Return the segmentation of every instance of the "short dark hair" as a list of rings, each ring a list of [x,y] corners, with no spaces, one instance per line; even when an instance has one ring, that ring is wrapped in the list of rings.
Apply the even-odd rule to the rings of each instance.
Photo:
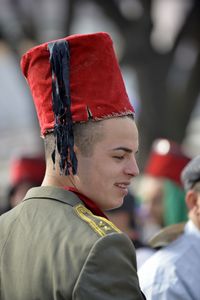
[[[80,152],[85,156],[89,156],[92,154],[93,150],[95,144],[100,141],[103,137],[103,132],[102,127],[103,129],[102,121],[87,121],[89,122],[82,123],[78,123],[74,124],[73,128],[74,136],[74,141],[75,145],[79,148]]]

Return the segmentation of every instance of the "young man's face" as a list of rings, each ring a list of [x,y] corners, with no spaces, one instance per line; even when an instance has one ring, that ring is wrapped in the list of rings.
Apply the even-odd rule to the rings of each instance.
[[[124,196],[128,193],[128,187],[131,183],[131,179],[139,173],[138,167],[135,159],[135,155],[138,150],[138,132],[134,121],[129,118],[116,118],[102,121],[103,123],[103,138],[94,145],[92,156],[88,157],[83,156],[78,150],[77,156],[78,160],[78,169],[77,176],[75,176],[75,184],[77,189],[83,194],[95,202],[103,210],[115,208],[122,205]]]

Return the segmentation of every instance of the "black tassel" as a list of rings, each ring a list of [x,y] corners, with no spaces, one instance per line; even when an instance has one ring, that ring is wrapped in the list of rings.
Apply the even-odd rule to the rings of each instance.
[[[55,148],[52,154],[52,158],[55,165],[55,154],[56,146],[60,157],[60,162],[59,160],[60,169],[62,174],[69,175],[69,170],[71,167],[74,175],[77,171],[77,159],[74,150],[74,144],[73,125],[70,107],[71,105],[70,93],[69,76],[69,65],[70,55],[69,46],[67,42],[62,40],[48,44],[48,48],[50,52],[50,60],[52,72],[52,89],[53,109],[55,117],[54,134],[56,143],[55,144]]]

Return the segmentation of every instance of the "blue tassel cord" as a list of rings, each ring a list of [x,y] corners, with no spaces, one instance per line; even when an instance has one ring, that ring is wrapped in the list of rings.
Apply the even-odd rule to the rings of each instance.
[[[50,60],[52,72],[52,90],[53,110],[55,117],[54,133],[55,139],[55,148],[52,154],[52,159],[55,165],[56,147],[60,156],[59,166],[62,174],[69,175],[69,170],[71,167],[74,175],[77,171],[77,159],[74,150],[74,144],[73,125],[71,111],[70,107],[71,105],[70,93],[69,76],[69,66],[70,56],[69,45],[65,40],[61,40],[56,42],[48,44],[48,48],[50,52]]]

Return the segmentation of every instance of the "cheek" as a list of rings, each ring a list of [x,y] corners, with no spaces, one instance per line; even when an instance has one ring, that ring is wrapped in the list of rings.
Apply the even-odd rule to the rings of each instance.
[[[85,157],[81,157],[78,161],[78,176],[82,186],[86,187],[94,192],[103,193],[107,190],[111,189],[111,188],[113,184],[117,179],[121,178],[120,174],[122,173],[121,166],[117,164],[110,159],[110,157],[107,157],[99,155],[98,157],[94,156],[89,158]]]
[[[80,160],[80,162],[78,164],[78,175],[80,182],[83,187],[88,189],[91,190],[97,189],[98,185],[100,186],[104,180],[104,177],[102,173],[101,167],[99,166],[98,165],[95,160],[92,160],[88,158],[87,158]]]
[[[100,166],[97,166],[95,172],[96,170],[96,178],[101,181],[102,185],[107,186],[108,189],[110,185],[116,181],[116,178],[119,178],[119,170],[114,166],[105,162]]]
[[[106,164],[100,166],[99,165],[94,167],[94,168],[91,173],[90,171],[92,170],[90,169],[87,180],[87,185],[92,193],[96,195],[98,195],[98,197],[105,198],[107,199],[109,195],[112,195],[113,190],[112,192],[114,181],[114,175],[111,173],[113,172],[112,169],[108,168]]]

